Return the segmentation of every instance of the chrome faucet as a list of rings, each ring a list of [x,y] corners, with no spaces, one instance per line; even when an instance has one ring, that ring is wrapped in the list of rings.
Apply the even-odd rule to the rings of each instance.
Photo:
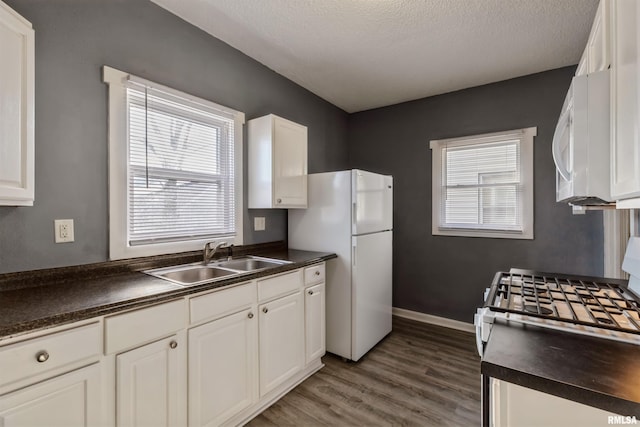
[[[212,260],[218,249],[225,248],[228,250],[228,258],[231,258],[232,249],[233,245],[230,245],[226,242],[220,242],[216,244],[212,247],[211,245],[216,242],[207,242],[204,247],[203,254],[203,264],[208,264]]]

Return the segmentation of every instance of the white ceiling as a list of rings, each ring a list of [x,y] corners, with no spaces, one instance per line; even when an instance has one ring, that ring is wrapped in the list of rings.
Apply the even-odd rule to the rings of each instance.
[[[151,0],[344,110],[354,112],[393,104],[570,65],[579,62],[599,0]]]

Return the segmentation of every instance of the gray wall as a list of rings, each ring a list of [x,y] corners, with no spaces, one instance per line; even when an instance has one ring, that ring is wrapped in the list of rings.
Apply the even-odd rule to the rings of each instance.
[[[553,272],[601,275],[603,271],[602,213],[592,212],[582,216],[572,216],[569,206],[555,202],[555,170],[551,155],[552,136],[563,101],[574,71],[574,66],[351,115],[349,119],[349,166],[394,175],[394,306],[468,322],[472,321],[475,308],[481,304],[483,291],[490,283],[496,271],[517,267]],[[534,143],[535,208],[534,212],[535,240],[520,240],[431,236],[431,154],[428,147],[430,140],[520,128],[537,126],[538,133]]]
[[[107,86],[101,82],[101,66],[108,65],[245,112],[247,120],[272,112],[309,127],[309,172],[345,169],[347,157],[346,144],[347,114],[225,44],[185,22],[147,0],[5,0],[9,5],[33,23],[36,33],[36,193],[34,207],[0,207],[0,273],[104,261],[108,257]],[[286,210],[245,210],[245,244],[286,239]],[[54,244],[53,222],[55,218],[73,218],[75,222],[75,243]],[[252,216],[266,216],[267,231],[252,232]]]
[[[467,321],[481,301],[482,290],[489,284],[495,271],[514,266],[544,270],[591,274],[602,274],[602,244],[601,215],[593,211],[584,216],[572,216],[568,207],[554,202],[554,169],[550,152],[552,133],[573,71],[571,67],[351,115],[335,107],[251,59],[146,0],[4,0],[33,23],[36,33],[36,201],[34,207],[0,207],[0,273],[97,262],[108,259],[107,86],[101,82],[101,67],[105,64],[245,112],[248,119],[272,112],[309,126],[309,169],[310,173],[356,167],[395,175],[394,306]],[[431,236],[431,182],[429,140],[524,127],[538,126],[535,149],[535,241]],[[275,210],[245,210],[245,243],[257,243],[286,239],[286,212]],[[70,244],[53,244],[53,219],[74,218],[76,241]],[[266,232],[251,231],[253,216],[267,216]]]

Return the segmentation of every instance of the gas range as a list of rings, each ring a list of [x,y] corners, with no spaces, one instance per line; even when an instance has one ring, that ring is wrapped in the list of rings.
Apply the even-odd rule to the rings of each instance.
[[[512,269],[508,272],[497,272],[491,286],[485,293],[485,305],[477,311],[475,320],[478,351],[482,356],[484,344],[488,339],[493,321],[497,318],[520,323],[628,342],[640,345],[640,297],[630,289],[626,280],[544,273],[517,269]]]

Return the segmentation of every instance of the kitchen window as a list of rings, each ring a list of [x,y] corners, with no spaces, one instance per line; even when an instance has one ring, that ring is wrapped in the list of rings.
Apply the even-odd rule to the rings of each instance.
[[[109,192],[110,214],[110,258],[115,259],[162,254],[202,249],[206,241],[222,241],[237,244],[242,244],[242,128],[245,114],[105,66],[103,70],[104,80],[109,86]]]
[[[533,127],[509,131],[431,141],[432,159],[432,235],[525,239],[533,239],[533,141],[538,129]]]

